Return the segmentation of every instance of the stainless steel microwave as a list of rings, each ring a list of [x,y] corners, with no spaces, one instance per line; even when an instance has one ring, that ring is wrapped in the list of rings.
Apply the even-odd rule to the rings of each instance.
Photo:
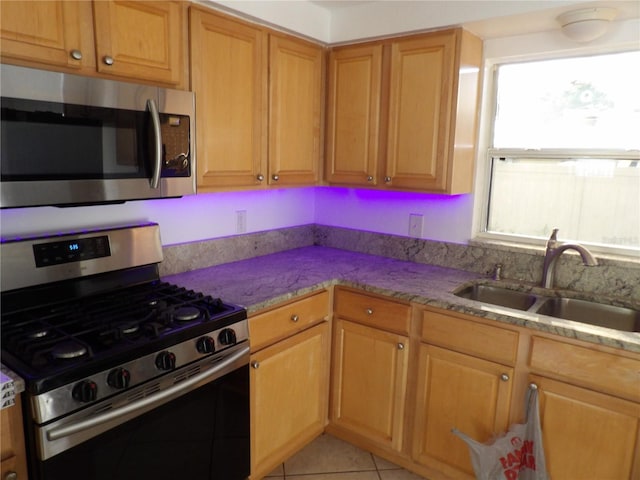
[[[0,149],[0,208],[52,205],[61,206],[112,203],[134,200],[182,196],[195,193],[195,110],[194,93],[13,66],[2,64],[0,68],[1,118]]]

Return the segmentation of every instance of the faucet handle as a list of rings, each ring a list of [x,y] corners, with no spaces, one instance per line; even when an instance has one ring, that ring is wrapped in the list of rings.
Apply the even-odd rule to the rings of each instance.
[[[556,247],[558,242],[557,241],[557,233],[559,230],[558,228],[554,228],[546,244],[547,249],[552,249]]]

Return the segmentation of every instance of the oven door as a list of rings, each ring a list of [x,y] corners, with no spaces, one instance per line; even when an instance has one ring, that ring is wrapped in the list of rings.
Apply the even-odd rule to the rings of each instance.
[[[99,430],[109,429],[81,443],[44,460],[39,460],[35,454],[31,460],[32,480],[138,480],[148,478],[156,480],[174,480],[179,477],[194,480],[245,480],[250,473],[249,412],[249,380],[248,347],[244,347],[233,355],[233,370],[229,371],[229,362],[225,361],[224,374],[212,381],[198,382],[196,388],[159,406],[154,404],[150,410],[113,428],[111,424],[120,422],[121,416],[85,429],[89,423],[73,422],[47,428],[36,428],[31,450],[34,454],[39,440],[46,443],[48,436],[59,441]]]

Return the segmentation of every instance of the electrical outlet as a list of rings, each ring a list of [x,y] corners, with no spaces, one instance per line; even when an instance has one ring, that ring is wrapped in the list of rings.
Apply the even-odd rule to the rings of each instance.
[[[416,238],[421,238],[423,233],[423,229],[424,219],[422,214],[409,214],[409,236]]]
[[[236,233],[246,233],[247,229],[247,214],[246,210],[239,210],[237,211],[236,212]]]

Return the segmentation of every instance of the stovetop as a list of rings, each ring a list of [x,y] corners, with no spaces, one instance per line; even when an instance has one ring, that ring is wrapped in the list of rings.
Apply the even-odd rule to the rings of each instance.
[[[217,298],[159,281],[155,281],[106,293],[39,306],[28,307],[2,315],[2,360],[18,371],[26,380],[27,389],[34,393],[40,393],[104,368],[136,358],[183,341],[227,326],[246,318],[246,313],[241,307],[223,302]]]

